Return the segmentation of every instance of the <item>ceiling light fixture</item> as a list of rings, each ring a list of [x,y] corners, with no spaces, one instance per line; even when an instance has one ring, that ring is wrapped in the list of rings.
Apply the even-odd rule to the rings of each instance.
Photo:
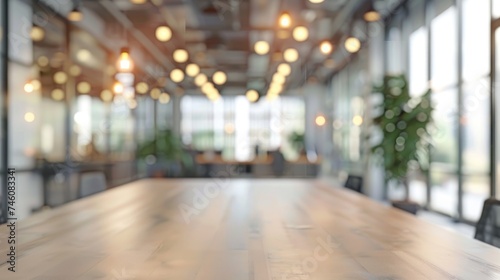
[[[200,87],[207,82],[208,79],[206,75],[202,73],[199,74],[195,77],[195,81],[194,81],[197,86]]]
[[[166,42],[170,40],[172,37],[172,33],[171,29],[167,26],[158,26],[155,31],[155,36],[159,42]]]
[[[77,65],[71,65],[69,69],[69,73],[73,76],[75,77],[80,75],[81,73],[81,68]]]
[[[66,73],[62,71],[58,71],[53,75],[53,79],[56,84],[63,84],[67,82],[68,77]]]
[[[277,71],[277,72],[286,77],[287,75],[288,77],[291,73],[291,66],[289,64],[285,63],[282,63],[278,66]]]
[[[39,26],[34,24],[31,29],[30,33],[30,37],[33,41],[38,42],[43,40],[45,36],[45,32],[44,29]]]
[[[119,57],[117,62],[117,66],[116,66],[119,72],[131,72],[133,69],[133,63],[130,54],[129,49],[124,47],[125,48],[121,48]]]
[[[25,83],[24,87],[24,91],[27,93],[32,93],[34,90],[33,83],[32,85],[31,81],[29,81]]]
[[[131,3],[136,4],[142,4],[146,3],[146,0],[130,0]]]
[[[206,83],[201,86],[201,91],[206,94],[208,94],[212,92],[214,92],[215,88],[213,84],[209,82]]]
[[[265,41],[259,41],[255,43],[254,48],[255,52],[260,55],[264,55],[268,53],[270,49],[269,43]]]
[[[78,22],[82,20],[83,18],[83,14],[75,4],[75,7],[68,13],[67,18],[70,21],[74,22]]]
[[[354,37],[350,37],[346,39],[345,43],[345,47],[347,51],[351,53],[355,53],[359,51],[361,47],[361,43],[360,40]]]
[[[324,0],[309,0],[310,3],[317,4],[324,2]]]
[[[285,60],[286,61],[290,63],[297,61],[299,57],[299,54],[297,50],[292,48],[291,48],[284,50],[283,56]]]
[[[272,82],[278,84],[284,84],[286,79],[285,78],[285,77],[278,72],[274,74],[272,78]]]
[[[178,63],[183,63],[187,61],[189,57],[189,55],[187,51],[183,49],[178,49],[174,51],[173,56],[174,61],[175,61]]]
[[[171,71],[170,75],[170,79],[174,82],[179,83],[183,81],[184,77],[184,72],[182,70],[178,69],[175,69]]]
[[[368,22],[375,22],[380,20],[381,18],[381,16],[379,12],[377,11],[372,7],[366,12],[365,13],[363,17]]]
[[[293,33],[292,35],[295,40],[299,42],[302,42],[308,39],[309,35],[308,29],[306,27],[302,26],[298,26],[294,28]]]
[[[122,94],[124,92],[124,88],[123,84],[122,84],[118,81],[116,81],[113,86],[113,92],[118,95],[118,94]]]
[[[106,89],[102,91],[101,91],[100,95],[101,99],[105,102],[109,102],[113,100],[113,96],[112,92]]]
[[[326,55],[331,54],[331,53],[333,50],[333,45],[328,41],[323,41],[320,45],[320,49],[321,53],[322,53]]]
[[[151,98],[155,100],[159,98],[162,92],[161,91],[159,88],[153,88],[150,92],[150,94]]]
[[[149,87],[147,83],[143,82],[138,82],[140,83],[137,83],[135,87],[136,91],[140,94],[146,94],[149,89]]]
[[[251,89],[246,92],[246,97],[248,100],[248,101],[252,102],[256,102],[259,98],[259,93],[255,90]]]
[[[54,100],[59,101],[63,100],[64,98],[64,93],[62,89],[60,89],[56,88],[51,91],[51,96]]]
[[[279,25],[283,28],[289,28],[292,24],[292,19],[289,13],[288,12],[284,12],[280,15],[279,20]]]
[[[227,80],[227,76],[224,72],[220,71],[218,71],[214,73],[212,79],[215,84],[219,85],[223,85]]]
[[[165,93],[161,93],[159,97],[159,101],[161,104],[165,104],[169,103],[170,99],[170,95],[169,94],[164,92]]]
[[[186,74],[191,77],[194,77],[198,75],[200,71],[200,67],[196,64],[193,63],[189,64],[188,64],[186,68]]]
[[[324,126],[326,123],[326,118],[322,115],[318,115],[315,120],[316,125],[320,127]]]

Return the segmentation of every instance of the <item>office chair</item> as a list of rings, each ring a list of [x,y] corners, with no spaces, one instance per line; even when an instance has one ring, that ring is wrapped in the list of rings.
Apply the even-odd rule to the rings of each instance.
[[[476,239],[494,246],[500,248],[500,201],[493,198],[485,200],[482,212],[481,217],[476,226],[475,240]]]
[[[349,175],[344,185],[345,188],[352,190],[359,193],[363,193],[362,187],[363,185],[363,178],[360,176]]]

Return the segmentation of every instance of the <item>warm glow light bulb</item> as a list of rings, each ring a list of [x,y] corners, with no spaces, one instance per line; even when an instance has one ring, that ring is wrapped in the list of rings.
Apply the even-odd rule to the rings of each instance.
[[[119,72],[131,72],[133,69],[133,63],[129,52],[127,48],[122,48],[120,54],[117,64],[117,68]]]
[[[30,32],[30,37],[33,41],[38,42],[43,40],[45,36],[45,32],[44,29],[39,26],[35,25],[33,25]]]
[[[81,11],[79,9],[75,8],[72,10],[71,10],[67,16],[67,18],[69,21],[76,22],[81,21],[83,19],[83,15]]]
[[[352,121],[355,126],[361,126],[363,122],[363,118],[361,116],[357,115],[353,117]]]
[[[143,82],[138,82],[140,83],[137,83],[135,87],[136,91],[140,94],[146,94],[149,89],[149,87],[147,83]]]
[[[307,28],[303,26],[298,26],[294,28],[292,35],[295,40],[299,42],[301,42],[305,41],[309,37],[309,33]]]
[[[278,72],[274,74],[272,78],[272,82],[278,84],[284,84],[286,79],[285,78],[285,77]]]
[[[323,54],[327,55],[331,53],[333,50],[333,45],[328,41],[323,41],[320,45],[320,50]]]
[[[53,79],[56,84],[62,84],[66,83],[66,82],[68,78],[66,73],[61,71],[59,71],[54,74]]]
[[[291,48],[284,50],[283,56],[285,60],[286,61],[290,63],[297,61],[299,57],[299,54],[297,50],[292,48]]]
[[[200,87],[207,82],[208,79],[206,75],[202,73],[201,73],[197,75],[195,79],[195,84],[199,87]]]
[[[166,26],[160,26],[156,28],[155,32],[155,36],[157,39],[158,40],[162,42],[166,42],[170,40],[172,37],[172,32],[170,28]]]
[[[150,92],[150,94],[151,98],[156,100],[157,98],[158,100],[161,94],[162,93],[160,89],[156,88],[153,88]]]
[[[40,90],[42,85],[41,86],[41,82],[37,79],[33,79],[31,82],[31,84],[33,88],[34,91]]]
[[[258,92],[255,90],[251,89],[246,92],[246,97],[248,100],[248,101],[252,102],[256,102],[258,100],[259,96]]]
[[[43,67],[48,66],[49,62],[49,61],[48,57],[44,56],[39,56],[41,57],[38,57],[37,61],[38,65]]]
[[[161,104],[165,104],[169,103],[170,99],[170,95],[167,93],[161,93],[159,97],[159,101]]]
[[[214,90],[215,88],[213,84],[209,82],[206,83],[201,86],[201,91],[206,94],[208,94]]]
[[[31,82],[27,82],[24,86],[24,91],[27,93],[32,93],[34,89],[34,88]]]
[[[124,91],[124,86],[119,82],[115,82],[113,86],[113,92],[116,94],[122,94]]]
[[[191,77],[194,77],[198,75],[200,71],[200,67],[196,64],[192,63],[192,64],[187,65],[186,70],[186,74]]]
[[[178,62],[179,63],[183,63],[187,61],[189,57],[189,55],[187,51],[183,49],[178,49],[174,51],[173,56],[174,61]]]
[[[268,91],[268,93],[273,94],[277,94],[281,93],[282,89],[283,91],[283,86],[282,84],[272,83],[269,88]]]
[[[101,90],[100,96],[103,101],[108,102],[112,101],[113,97],[113,95],[111,91],[107,90],[103,90],[102,92]]]
[[[178,69],[173,69],[170,74],[170,78],[173,82],[180,83],[184,78],[184,72],[182,70]]]
[[[91,91],[91,87],[90,83],[84,81],[77,83],[77,90],[78,92],[83,94],[87,94]]]
[[[77,65],[72,65],[71,67],[70,65],[69,72],[70,74],[75,77],[80,75],[81,73],[81,68]]]
[[[292,19],[289,13],[285,12],[284,13],[283,12],[279,18],[279,24],[281,27],[286,28],[290,27],[292,23]]]
[[[361,47],[361,43],[358,38],[353,37],[349,37],[345,42],[345,47],[347,51],[351,53],[355,53],[359,51]]]
[[[317,116],[315,120],[316,125],[319,126],[324,126],[326,123],[326,118],[324,116],[320,115],[321,116]]]
[[[25,112],[24,119],[25,121],[29,123],[33,122],[35,119],[35,114],[31,112],[27,112],[26,114]]]
[[[270,49],[269,43],[265,41],[259,41],[255,43],[254,48],[255,52],[260,55],[264,55],[268,53]]]
[[[58,101],[62,101],[60,100],[64,99],[64,93],[62,89],[56,89],[58,88],[51,90],[51,96],[54,100]]]
[[[278,66],[277,71],[277,72],[286,77],[287,75],[288,77],[291,73],[291,66],[289,64],[285,63],[282,63]]]
[[[380,13],[373,9],[371,9],[365,13],[363,17],[368,22],[375,22],[381,19],[381,17]]]
[[[214,73],[212,79],[213,80],[215,84],[219,85],[223,85],[227,80],[227,76],[224,72],[220,71],[218,71]]]

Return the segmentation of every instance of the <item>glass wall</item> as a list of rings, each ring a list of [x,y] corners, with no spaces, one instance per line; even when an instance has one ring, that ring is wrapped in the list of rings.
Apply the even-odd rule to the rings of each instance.
[[[165,99],[158,100],[157,93],[141,92],[143,96],[135,96],[134,83],[130,85],[132,96],[112,92],[116,76],[115,63],[119,52],[96,35],[100,30],[89,30],[86,17],[78,24],[69,23],[60,13],[65,15],[70,6],[50,7],[39,1],[9,1],[9,30],[1,34],[8,34],[9,42],[8,78],[9,108],[8,120],[9,130],[5,136],[0,129],[0,135],[8,137],[9,152],[7,156],[9,168],[16,168],[18,185],[27,187],[18,189],[18,195],[23,198],[16,208],[19,220],[46,207],[56,206],[78,198],[82,185],[82,175],[86,173],[101,173],[105,178],[105,188],[125,183],[139,176],[136,158],[137,145],[153,139],[156,129],[164,129],[173,126],[172,107]],[[145,77],[144,68],[156,65],[147,53],[141,56],[131,76]],[[139,54],[146,52],[131,38],[126,43]],[[152,81],[148,87],[158,86]],[[0,67],[0,76],[4,69]]]
[[[405,6],[393,12],[385,27],[385,65],[379,65],[388,74],[404,74],[408,77],[411,96],[418,97],[431,88],[434,109],[431,160],[429,173],[418,172],[410,175],[410,199],[416,201],[432,210],[460,219],[475,222],[479,218],[484,200],[491,195],[489,152],[490,153],[490,63],[491,56],[490,43],[490,33],[491,15],[500,18],[499,1],[493,1],[493,10],[489,0],[434,0],[427,1],[406,1]],[[332,83],[336,106],[333,108],[335,121],[339,133],[334,134],[334,143],[342,145],[346,157],[352,142],[347,132],[341,133],[342,125],[354,110],[346,104],[344,94],[355,89],[351,84],[341,82],[356,77],[350,70],[357,63],[351,60],[348,65],[333,77]],[[389,198],[400,198],[399,189],[390,189]],[[351,93],[348,98],[354,98]]]
[[[229,160],[247,161],[255,157],[255,147],[258,146],[260,150],[269,151],[280,149],[288,160],[296,159],[299,155],[289,142],[288,138],[293,132],[303,134],[305,122],[305,106],[302,98],[285,96],[272,101],[260,100],[255,103],[251,103],[243,96],[229,97],[225,96],[216,102],[212,102],[203,96],[184,96],[181,101],[181,125],[182,137],[184,144],[189,145],[196,150],[221,152],[223,158]]]

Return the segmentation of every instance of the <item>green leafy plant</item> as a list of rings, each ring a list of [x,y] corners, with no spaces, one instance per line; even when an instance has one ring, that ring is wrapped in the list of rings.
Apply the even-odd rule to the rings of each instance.
[[[384,100],[376,110],[381,113],[372,121],[381,133],[382,137],[381,141],[372,147],[372,151],[384,166],[386,181],[396,181],[405,186],[406,196],[408,200],[409,193],[408,178],[407,180],[408,173],[411,168],[419,168],[423,171],[428,170],[429,159],[428,155],[430,143],[429,125],[432,121],[431,91],[428,91],[421,96],[412,98],[409,93],[408,83],[404,75],[386,76],[385,75],[383,85],[374,87],[374,94],[381,94]]]
[[[154,155],[158,157],[163,158],[174,160],[180,159],[182,151],[182,144],[180,139],[170,130],[157,131],[158,132],[154,140],[143,143],[138,149],[138,153],[137,154],[139,158],[144,158],[150,155]]]
[[[290,141],[291,145],[296,151],[300,153],[305,147],[305,138],[304,134],[296,133],[298,132],[293,132],[293,133],[289,135],[288,140]]]
[[[157,159],[161,160],[174,162],[178,162],[182,163],[185,168],[191,168],[193,164],[192,160],[189,154],[184,151],[181,139],[174,132],[170,130],[162,130],[158,131],[154,140],[146,142],[139,146],[137,152],[137,157],[141,159],[145,159],[148,155],[154,155]]]

